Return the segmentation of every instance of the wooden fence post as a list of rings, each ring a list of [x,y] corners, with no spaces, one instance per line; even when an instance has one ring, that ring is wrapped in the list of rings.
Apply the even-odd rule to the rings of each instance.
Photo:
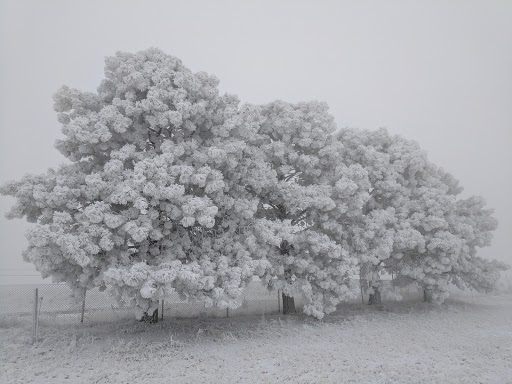
[[[164,314],[164,301],[162,298],[161,313],[161,320],[163,320]]]
[[[281,304],[280,293],[280,289],[277,290],[278,306],[278,313],[281,313]]]

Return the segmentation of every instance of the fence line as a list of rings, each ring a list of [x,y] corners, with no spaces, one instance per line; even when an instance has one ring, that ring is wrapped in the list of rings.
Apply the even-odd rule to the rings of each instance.
[[[65,284],[29,284],[24,285],[0,285],[0,326],[7,324],[11,321],[24,321],[29,322],[32,318],[34,331],[33,336],[36,340],[39,322],[44,326],[68,323],[87,323],[115,321],[122,319],[135,319],[136,309],[131,307],[125,307],[120,304],[110,295],[108,290],[100,292],[98,288],[87,291],[82,300],[76,301],[72,296],[72,290]],[[244,290],[240,298],[241,306],[235,309],[206,308],[202,302],[196,301],[181,300],[177,293],[170,294],[159,303],[159,317],[174,318],[217,317],[231,317],[245,315],[261,315],[281,313],[283,308],[280,290],[270,292],[258,281],[252,281]],[[403,289],[399,292],[406,300],[411,298],[419,299],[420,291],[415,288],[411,287]],[[296,308],[299,312],[303,306],[303,299],[301,295],[294,296]],[[351,302],[360,302],[358,283],[354,285],[357,293]],[[384,300],[395,300],[393,296],[385,297],[384,293]],[[36,288],[38,293],[37,299],[33,296]],[[37,313],[38,317],[32,317]]]
[[[121,318],[135,318],[136,309],[122,306],[106,291],[100,292],[98,288],[87,291],[82,300],[77,302],[72,296],[72,290],[65,284],[28,284],[26,285],[0,285],[0,319],[29,320],[34,314],[34,289],[38,290],[38,299],[44,299],[43,304],[38,306],[39,317],[43,323],[57,323],[70,322],[83,323],[99,321],[115,321]],[[275,291],[270,292],[257,281],[253,281],[245,288],[240,298],[242,304],[239,308],[233,309],[206,308],[203,303],[196,301],[181,300],[177,293],[172,293],[159,303],[159,316],[178,318],[205,317],[227,317],[245,315],[254,315],[279,313],[282,308],[279,297]],[[299,310],[302,305],[302,297],[295,297],[296,303]]]

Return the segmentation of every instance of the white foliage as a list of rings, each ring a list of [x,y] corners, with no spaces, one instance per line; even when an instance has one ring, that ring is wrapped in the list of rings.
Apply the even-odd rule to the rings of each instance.
[[[336,137],[344,144],[342,152],[345,163],[361,165],[367,170],[371,184],[370,198],[363,208],[365,214],[363,219],[352,222],[349,228],[353,252],[358,255],[361,277],[367,281],[368,293],[379,287],[380,271],[396,275],[398,281],[407,284],[415,282],[423,286],[427,293],[428,299],[434,302],[442,302],[448,295],[448,283],[455,283],[461,286],[468,285],[476,289],[485,289],[493,285],[502,266],[476,258],[476,247],[489,245],[492,231],[496,228],[496,222],[482,199],[474,197],[467,200],[460,199],[458,195],[462,190],[453,177],[431,163],[416,143],[405,140],[398,136],[390,136],[385,129],[374,132],[345,129],[339,132]]]
[[[194,74],[177,59],[156,49],[151,49],[134,54],[120,53],[106,59],[105,76],[95,95],[64,87],[55,95],[55,108],[65,137],[56,143],[57,148],[71,162],[43,175],[25,176],[22,180],[4,185],[1,193],[15,196],[18,202],[9,215],[39,223],[27,235],[30,245],[25,255],[42,273],[84,289],[112,283],[118,299],[147,310],[151,303],[172,289],[191,298],[198,298],[212,305],[234,305],[242,287],[256,274],[263,274],[267,267],[262,252],[250,254],[244,237],[235,231],[253,218],[257,201],[246,190],[234,188],[240,181],[232,175],[240,159],[249,157],[242,137],[251,135],[233,124],[238,108],[238,100],[231,95],[219,96],[217,89],[218,80],[204,73]],[[216,235],[205,240],[200,231],[215,231]],[[237,168],[237,174],[247,172],[246,166]]]
[[[105,77],[95,94],[62,87],[54,97],[54,106],[64,137],[54,145],[70,162],[41,175],[29,175],[1,186],[0,193],[17,198],[7,218],[24,218],[35,225],[27,234],[29,245],[23,258],[34,263],[43,276],[65,281],[81,292],[96,286],[113,285],[117,299],[151,313],[156,301],[173,289],[186,298],[201,300],[206,306],[233,307],[240,305],[239,295],[255,274],[271,289],[282,289],[285,294],[303,293],[306,313],[319,318],[335,310],[337,304],[351,295],[350,277],[358,272],[369,281],[368,287],[378,287],[379,274],[384,270],[395,273],[401,281],[415,281],[425,287],[433,301],[442,301],[447,293],[447,283],[488,289],[501,266],[476,257],[476,248],[489,245],[496,222],[481,198],[459,199],[460,188],[453,177],[429,163],[417,145],[381,130],[374,132],[343,130],[335,135],[335,123],[325,103],[307,102],[293,104],[277,101],[264,105],[239,105],[236,96],[218,94],[218,79],[205,73],[192,73],[180,60],[153,48],[136,53],[119,53],[105,60]]]

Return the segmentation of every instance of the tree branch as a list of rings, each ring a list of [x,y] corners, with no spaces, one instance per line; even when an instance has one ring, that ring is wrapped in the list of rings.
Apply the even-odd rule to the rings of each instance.
[[[304,219],[305,219],[306,215],[305,215],[307,212],[309,208],[307,208],[305,209],[299,213],[299,214],[296,218],[292,220],[291,224],[294,225]]]
[[[295,171],[295,172],[290,174],[286,176],[285,176],[283,180],[285,181],[289,181],[290,180],[294,177],[300,174],[302,172],[300,171]]]

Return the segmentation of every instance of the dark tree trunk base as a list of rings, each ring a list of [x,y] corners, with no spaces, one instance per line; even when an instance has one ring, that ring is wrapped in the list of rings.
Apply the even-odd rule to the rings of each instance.
[[[151,316],[146,312],[145,312],[140,320],[140,322],[143,322],[151,324],[158,323],[158,309],[156,309]]]
[[[296,310],[293,296],[288,296],[283,293],[282,295],[283,309],[283,314],[295,314]]]
[[[379,290],[375,288],[374,289],[374,293],[369,295],[368,304],[371,305],[381,305],[381,294]]]
[[[432,302],[432,300],[431,293],[428,291],[424,289],[423,292],[423,300],[424,302],[428,302],[428,303]]]

